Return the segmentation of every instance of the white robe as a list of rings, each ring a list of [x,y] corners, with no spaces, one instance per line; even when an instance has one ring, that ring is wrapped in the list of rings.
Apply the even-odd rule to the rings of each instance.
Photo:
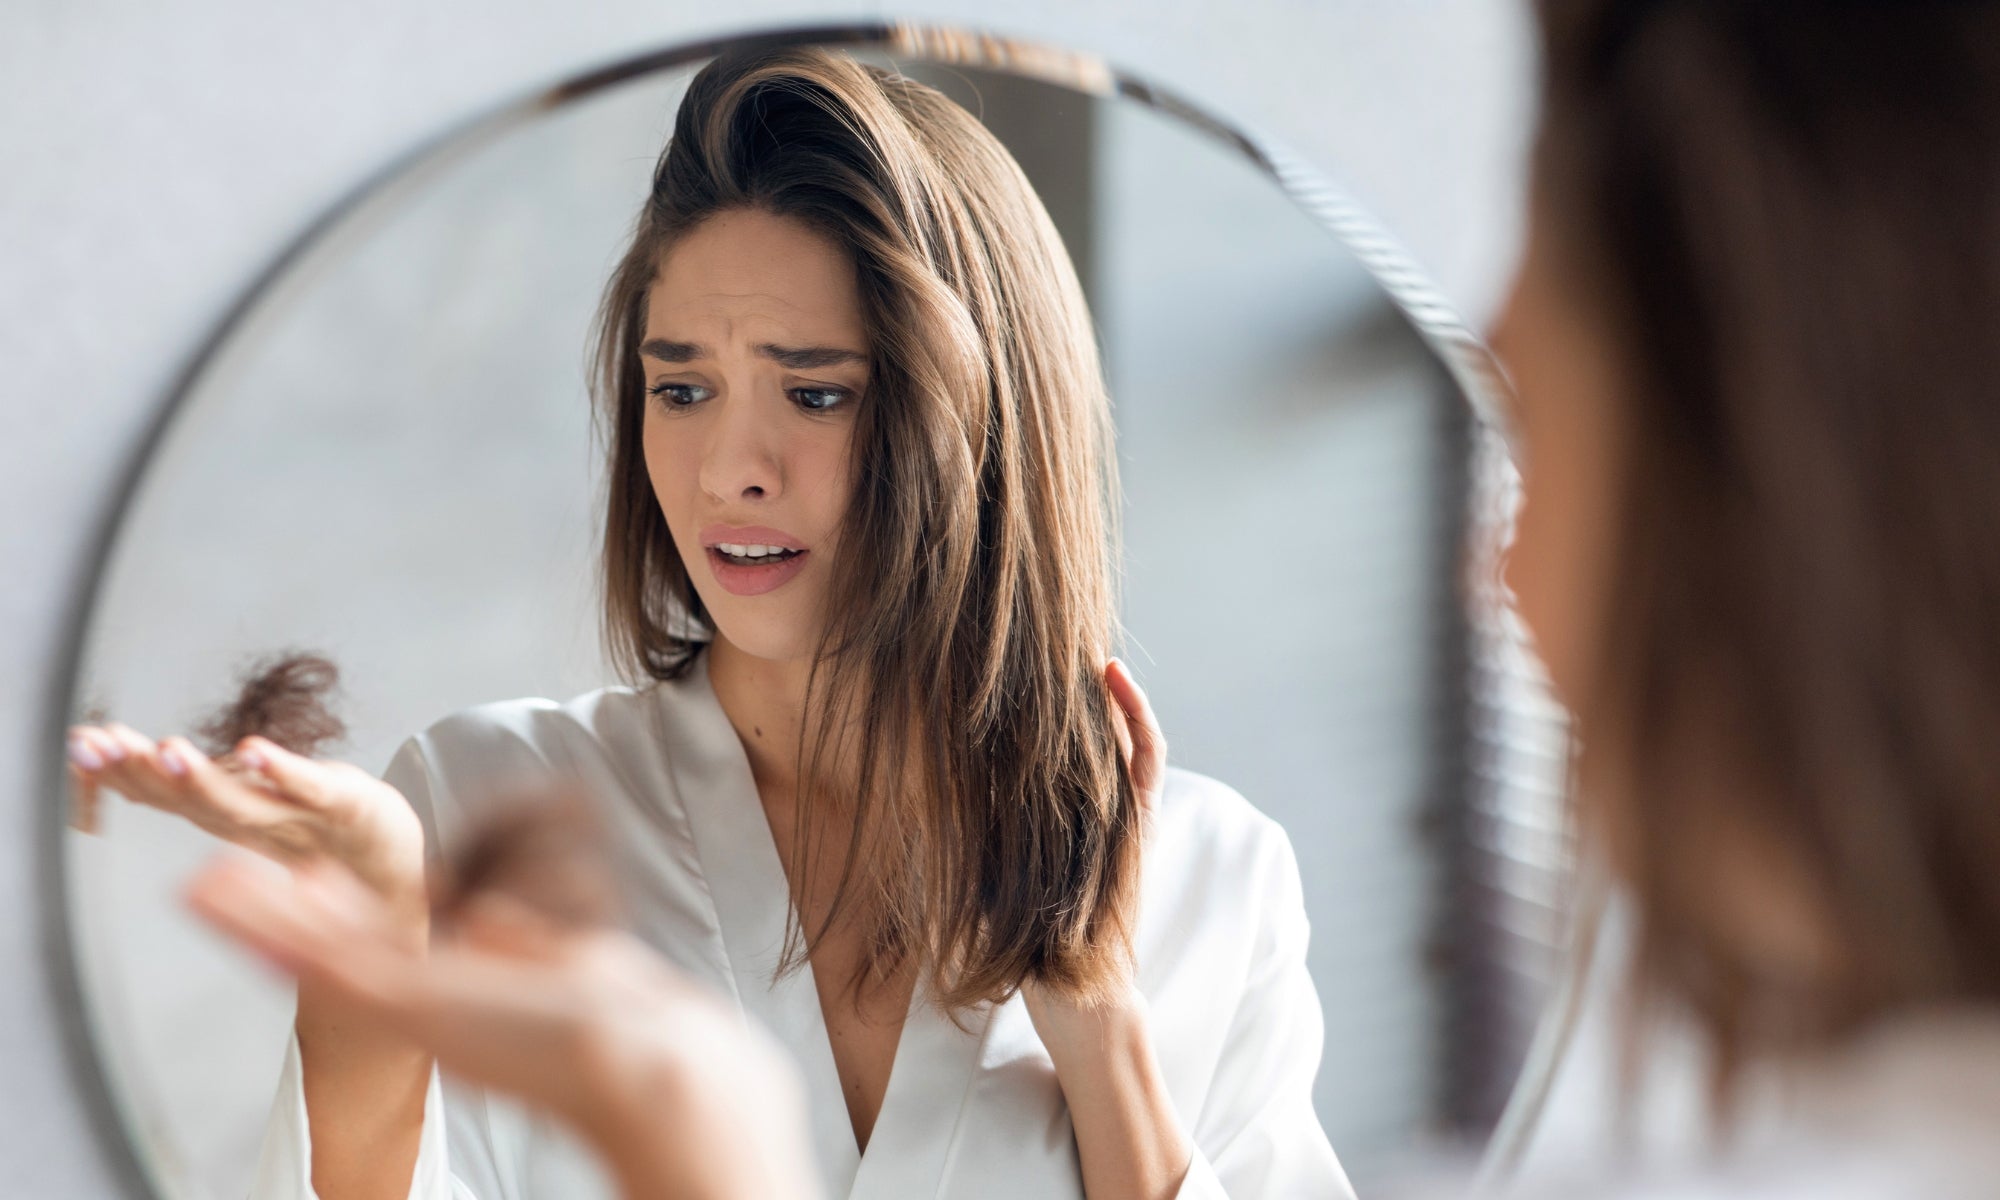
[[[450,853],[465,836],[481,797],[533,779],[568,778],[584,784],[616,849],[631,929],[670,960],[735,1001],[794,1054],[806,1085],[816,1159],[828,1200],[1083,1197],[1072,1128],[1051,1062],[1019,997],[961,1015],[963,1030],[920,999],[911,1008],[866,1154],[858,1152],[809,967],[773,980],[790,904],[786,879],[741,745],[712,691],[703,657],[686,678],[637,690],[610,687],[564,703],[519,699],[453,714],[403,745],[385,774],[422,815],[433,852]],[[1295,858],[1283,830],[1229,788],[1199,775],[1170,770],[1145,855],[1137,944],[1137,985],[1149,1004],[1152,1036],[1172,1098],[1198,1149],[1181,1196],[1241,1200],[1348,1198],[1353,1194],[1311,1108],[1324,1024],[1306,962],[1308,931]],[[504,1097],[433,1076],[411,1200],[585,1200],[616,1195],[585,1151],[559,1129]],[[314,1196],[297,1040],[291,1043],[257,1174],[257,1200],[303,1200]]]
[[[1566,1117],[1531,1154],[1539,1161],[1498,1191],[1474,1192],[1468,1176],[1440,1175],[1378,1190],[1401,1200],[1622,1200],[1993,1200],[2000,1188],[2000,1005],[1963,1003],[1897,1012],[1834,1046],[1788,1061],[1746,1065],[1735,1107],[1715,1125],[1702,1088],[1706,1057],[1698,1034],[1682,1023],[1650,1029],[1648,1051],[1665,1053],[1639,1076],[1636,1092],[1615,1069],[1597,1070],[1593,1055],[1586,1103],[1601,1108],[1601,1125]]]

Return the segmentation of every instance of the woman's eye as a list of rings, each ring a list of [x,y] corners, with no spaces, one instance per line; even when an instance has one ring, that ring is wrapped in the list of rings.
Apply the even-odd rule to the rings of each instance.
[[[709,397],[708,389],[689,384],[677,383],[659,383],[648,389],[650,395],[659,399],[669,409],[687,408]]]
[[[820,388],[794,388],[789,391],[795,403],[809,411],[827,411],[836,407],[848,400],[849,394],[845,389]]]

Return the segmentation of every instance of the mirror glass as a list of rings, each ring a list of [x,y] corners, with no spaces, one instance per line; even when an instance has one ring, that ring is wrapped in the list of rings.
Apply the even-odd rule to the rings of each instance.
[[[1419,1143],[1484,1138],[1511,1090],[1550,976],[1562,827],[1546,757],[1553,722],[1462,584],[1493,450],[1476,372],[1446,358],[1449,315],[1410,306],[1412,280],[1350,207],[1341,222],[1300,202],[1248,138],[1082,58],[970,52],[995,43],[885,30],[846,49],[935,86],[979,116],[1019,161],[1060,230],[1092,306],[1114,406],[1123,497],[1123,653],[1154,700],[1175,764],[1226,782],[1284,827],[1300,865],[1326,1036],[1314,1103],[1329,1138],[1361,1190]],[[287,647],[321,652],[338,664],[347,738],[327,752],[379,772],[402,741],[446,714],[499,699],[573,696],[615,682],[599,642],[596,561],[604,467],[586,390],[588,326],[699,57],[673,56],[513,108],[418,155],[330,215],[233,318],[181,392],[117,528],[88,620],[75,705],[155,734],[183,730],[232,694],[247,661]],[[67,835],[64,898],[96,1050],[145,1170],[163,1197],[241,1197],[248,1190],[289,1028],[293,992],[185,914],[177,889],[218,843],[182,820],[113,800],[97,833]]]

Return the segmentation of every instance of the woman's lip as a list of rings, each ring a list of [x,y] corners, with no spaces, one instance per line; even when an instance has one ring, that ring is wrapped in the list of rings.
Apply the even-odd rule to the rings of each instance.
[[[803,551],[807,548],[801,541],[782,531],[770,527],[756,526],[740,527],[713,523],[699,531],[698,540],[705,549],[712,549],[719,544],[772,546],[788,550]]]
[[[720,586],[736,596],[753,596],[770,592],[788,582],[801,571],[810,553],[802,549],[778,562],[747,565],[732,562],[711,545],[705,548],[710,570]]]

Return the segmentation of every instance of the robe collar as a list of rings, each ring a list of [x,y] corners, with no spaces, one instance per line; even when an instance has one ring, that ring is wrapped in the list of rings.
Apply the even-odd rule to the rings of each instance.
[[[814,1149],[828,1196],[865,1200],[936,1195],[941,1187],[993,1014],[986,1004],[950,1020],[918,989],[902,1031],[882,1105],[864,1157],[856,1144],[810,966],[777,976],[791,904],[787,881],[743,747],[713,691],[704,653],[681,679],[660,686],[661,701],[676,709],[658,728],[673,779],[685,810],[724,945],[734,997],[745,1014],[760,1022],[792,1052],[802,1073],[809,1102]]]

